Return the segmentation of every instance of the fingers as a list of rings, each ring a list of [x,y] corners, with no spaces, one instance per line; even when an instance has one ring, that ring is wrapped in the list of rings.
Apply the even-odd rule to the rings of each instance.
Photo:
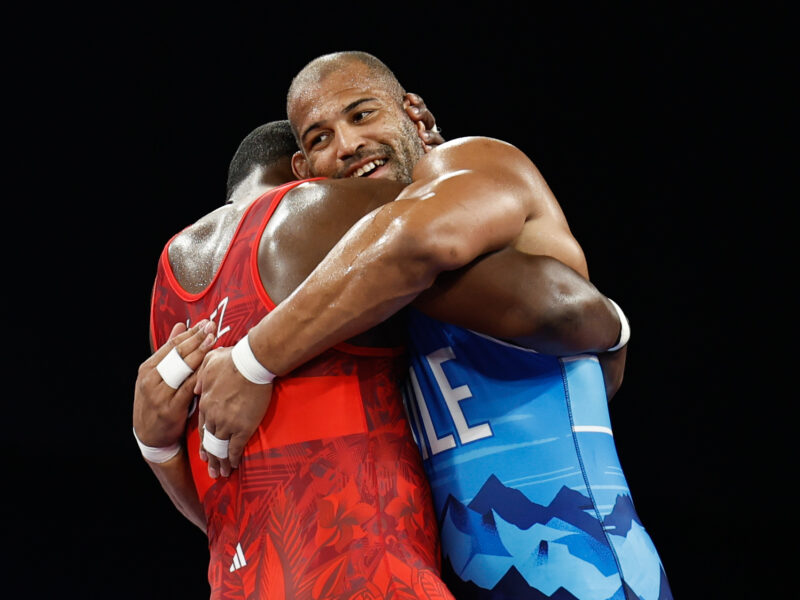
[[[200,451],[201,458],[208,463],[208,473],[211,478],[216,478],[220,476],[228,477],[232,471],[231,464],[229,458],[221,458],[216,454],[225,454],[229,447],[228,442],[229,435],[222,433],[218,436],[212,429],[208,422],[204,422],[200,429],[201,442]]]
[[[173,409],[187,412],[195,395],[193,391],[197,383],[197,369],[213,346],[215,341],[216,325],[213,321],[204,320],[188,331],[191,335],[176,346],[176,350],[186,364],[193,371],[178,387],[174,392],[170,402]],[[161,383],[165,386],[168,385],[162,379]]]
[[[421,133],[421,138],[428,149],[432,149],[434,147],[444,143],[445,141],[439,130],[431,130],[425,131]]]
[[[214,353],[208,353],[203,359],[199,369],[196,369],[196,374],[197,376],[194,388],[194,394],[200,396],[202,395],[204,378],[203,376],[206,370],[206,366],[212,359]]]
[[[142,364],[142,368],[155,367],[151,377],[160,377],[163,384],[175,390],[184,388],[193,389],[195,381],[194,373],[203,360],[208,351],[214,346],[216,326],[212,321],[203,320],[191,329],[172,338],[150,358],[158,359],[154,366],[148,361]],[[163,357],[162,352],[169,350]]]
[[[169,335],[168,340],[170,340],[188,329],[184,323],[180,322],[174,325],[172,330]]]
[[[424,123],[425,129],[432,130],[435,126],[435,119],[433,114],[428,109],[423,100],[419,95],[412,93],[407,93],[405,97],[408,102],[407,112],[412,119],[412,120]]]
[[[426,153],[430,152],[433,148],[445,142],[444,139],[438,130],[426,130],[422,120],[416,124],[419,137],[423,142],[424,149]]]
[[[205,455],[208,465],[208,469],[209,477],[215,479],[219,477],[220,473],[220,459],[212,454],[208,452],[204,451],[203,454]]]
[[[196,333],[196,329],[199,325],[185,331],[176,335],[176,331],[186,326],[179,323],[174,326],[170,334],[170,338],[146,360],[141,365],[142,368],[152,368],[157,364],[175,347]]]
[[[187,338],[177,346],[177,351],[189,367],[194,371],[201,365],[206,355],[213,345],[215,341],[216,324],[212,321],[208,321],[203,324],[201,321],[196,327],[197,329],[194,334]]]
[[[214,331],[217,326],[212,322],[205,319],[189,329],[182,323],[177,323],[173,328],[167,341],[146,360],[140,365],[144,368],[153,367],[157,364],[174,348],[180,346],[185,342],[189,341],[188,345],[182,346],[186,352],[178,352],[184,357],[189,351],[197,348],[202,342],[206,334],[204,328],[209,326],[209,324],[213,325],[211,330]]]
[[[245,447],[248,441],[247,435],[239,434],[234,434],[230,437],[230,441],[228,451],[228,460],[231,468],[238,468]]]

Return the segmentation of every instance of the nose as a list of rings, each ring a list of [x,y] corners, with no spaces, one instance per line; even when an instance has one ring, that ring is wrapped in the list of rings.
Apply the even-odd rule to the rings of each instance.
[[[348,125],[342,125],[336,128],[335,134],[335,138],[337,146],[337,159],[343,161],[350,158],[362,147],[366,145],[363,137],[357,129]]]

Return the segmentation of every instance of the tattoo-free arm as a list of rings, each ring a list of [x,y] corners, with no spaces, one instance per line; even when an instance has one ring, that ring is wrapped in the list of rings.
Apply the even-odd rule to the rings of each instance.
[[[356,223],[301,285],[292,294],[250,331],[250,344],[256,357],[271,371],[281,376],[329,347],[370,328],[397,312],[430,286],[440,273],[463,267],[481,255],[504,248],[516,240],[531,219],[541,220],[548,233],[539,237],[526,233],[525,240],[539,254],[550,254],[584,269],[583,255],[565,225],[548,211],[554,199],[540,202],[542,194],[550,191],[528,159],[513,146],[484,137],[449,141],[421,159],[414,170],[414,182],[405,188],[394,201],[377,209]]]
[[[188,456],[184,445],[175,457],[163,463],[155,463],[145,460],[160,483],[163,489],[179,512],[206,534],[206,519],[203,507],[198,497],[197,492],[191,473]]]
[[[395,201],[376,209],[357,222],[297,289],[249,332],[248,338],[255,357],[274,374],[283,375],[332,346],[378,324],[414,300],[440,273],[463,267],[480,256],[519,243],[526,253],[554,256],[585,276],[586,268],[583,253],[569,231],[565,218],[540,174],[527,157],[511,145],[484,137],[450,141],[422,158],[414,169],[414,182],[401,192]],[[207,356],[195,392],[201,394],[199,419],[220,439],[230,439],[228,460],[207,457],[212,477],[218,470],[224,475],[237,466],[242,450],[265,410],[272,388],[247,382],[234,369],[229,352],[218,351]],[[253,402],[261,404],[254,411]]]
[[[133,426],[135,434],[141,443],[149,447],[162,448],[178,443],[182,446],[177,455],[163,463],[157,463],[144,459],[175,506],[186,518],[205,533],[206,529],[205,515],[192,478],[185,446],[184,435],[189,405],[192,400],[196,374],[190,375],[178,389],[173,389],[164,382],[156,367],[161,360],[174,348],[191,369],[197,369],[214,342],[216,327],[215,323],[204,320],[187,330],[184,324],[175,324],[167,342],[140,365],[135,386],[133,409]]]

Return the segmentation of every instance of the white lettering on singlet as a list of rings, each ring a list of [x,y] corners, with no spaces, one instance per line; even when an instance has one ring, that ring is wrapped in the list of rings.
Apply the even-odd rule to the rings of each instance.
[[[423,423],[426,437],[430,446],[433,455],[456,446],[453,436],[449,434],[441,438],[439,438],[435,430],[426,401],[421,391],[415,371],[411,367],[410,372],[411,383],[414,393],[413,395],[416,399],[418,407]],[[427,458],[427,453],[425,450],[425,444],[419,444],[422,449],[423,459]]]
[[[230,326],[223,327],[223,323],[226,307],[229,299],[226,295],[219,303],[216,309],[210,314],[209,319],[217,323],[217,332],[216,339],[218,339],[230,330]],[[190,320],[187,318],[186,324],[187,328],[191,327]],[[219,321],[215,321],[218,312],[220,316]]]
[[[442,363],[456,359],[455,353],[451,347],[444,347],[429,354],[425,357],[444,400],[456,430],[459,440],[462,445],[492,436],[492,430],[488,422],[470,427],[467,422],[460,405],[461,401],[473,396],[467,384],[453,388],[447,378],[442,367]],[[416,374],[412,368],[410,372],[411,383],[423,423],[426,436],[428,439],[432,455],[455,447],[455,441],[452,434],[439,438],[435,430],[427,404],[427,400],[422,393]]]
[[[217,324],[217,340],[219,338],[230,330],[230,326],[223,327],[223,323],[226,307],[229,299],[226,295],[226,297],[222,299],[218,305],[217,309],[210,315],[210,320],[214,321],[219,311],[220,316],[219,320],[214,322],[218,323]]]

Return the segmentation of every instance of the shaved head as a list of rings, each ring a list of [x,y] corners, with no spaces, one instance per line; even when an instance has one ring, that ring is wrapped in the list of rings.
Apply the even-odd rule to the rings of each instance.
[[[410,102],[404,89],[390,69],[373,55],[360,51],[343,51],[323,55],[312,60],[293,78],[287,96],[287,114],[300,151],[293,156],[292,163],[294,174],[300,178],[315,176],[338,178],[352,177],[388,178],[410,183],[414,166],[425,151],[417,126],[405,109]]]
[[[369,81],[371,86],[379,86],[391,95],[397,99],[398,104],[402,104],[403,98],[406,92],[388,66],[375,56],[362,51],[340,51],[320,56],[307,63],[291,82],[287,96],[287,113],[292,123],[292,127],[299,144],[299,133],[296,128],[296,119],[292,120],[292,112],[298,101],[308,97],[330,74],[343,72],[356,63],[363,65],[363,69],[350,69],[353,74],[352,82],[354,86],[359,84],[360,80]]]

